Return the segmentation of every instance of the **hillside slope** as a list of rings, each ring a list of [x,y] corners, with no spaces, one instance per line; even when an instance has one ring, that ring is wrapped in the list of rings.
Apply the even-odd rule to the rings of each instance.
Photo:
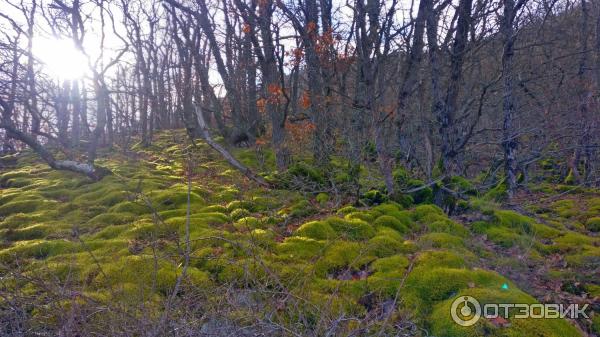
[[[564,319],[510,319],[510,323],[483,319],[471,327],[462,327],[451,321],[450,306],[459,295],[475,296],[481,303],[590,303],[598,312],[600,244],[600,198],[592,190],[560,195],[552,187],[539,188],[533,202],[523,201],[517,212],[477,197],[461,204],[463,213],[450,219],[436,206],[424,204],[405,207],[392,202],[360,208],[349,206],[339,207],[325,194],[314,195],[285,190],[269,190],[256,186],[228,166],[205,144],[187,145],[184,133],[165,131],[151,148],[108,153],[98,162],[114,172],[97,183],[71,173],[53,171],[30,154],[21,154],[14,167],[2,170],[0,182],[0,335],[26,335],[45,334],[71,336],[107,335],[194,336],[201,335],[392,336],[578,336],[600,332],[599,318],[570,322]],[[239,150],[238,157],[256,168],[256,156],[252,150]]]

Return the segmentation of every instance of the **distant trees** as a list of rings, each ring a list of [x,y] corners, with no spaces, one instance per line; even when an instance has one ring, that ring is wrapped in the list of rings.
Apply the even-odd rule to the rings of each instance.
[[[403,193],[392,172],[403,165],[432,181],[440,177],[444,186],[455,175],[473,175],[487,169],[494,171],[492,184],[503,182],[512,196],[530,167],[541,158],[554,157],[563,167],[562,179],[570,174],[578,184],[597,182],[598,106],[600,75],[600,8],[596,2],[563,0],[424,0],[407,3],[398,1],[354,0],[349,3],[309,0],[303,2],[240,0],[137,1],[97,0],[89,2],[55,0],[22,2],[2,0],[0,20],[3,30],[0,45],[0,90],[4,152],[21,148],[17,140],[39,152],[50,164],[58,153],[92,167],[98,147],[119,145],[135,136],[143,147],[151,144],[155,130],[184,127],[192,137],[204,137],[201,120],[231,144],[270,140],[279,170],[285,170],[296,156],[311,155],[315,165],[326,172],[335,157],[343,158],[356,184],[357,173],[373,151],[382,179],[382,188],[391,195]],[[81,79],[57,80],[46,72],[42,56],[34,53],[36,38],[49,34],[71,41],[88,59],[89,74]],[[290,135],[300,123],[307,136],[306,153],[294,153]],[[564,89],[575,84],[576,91]]]

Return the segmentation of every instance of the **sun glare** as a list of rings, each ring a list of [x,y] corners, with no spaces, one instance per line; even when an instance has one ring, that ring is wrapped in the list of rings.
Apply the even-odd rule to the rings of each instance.
[[[64,39],[49,39],[38,39],[33,42],[33,50],[36,57],[43,63],[44,71],[50,75],[61,79],[70,80],[83,77],[88,71],[88,64],[86,56],[74,46],[72,41]]]

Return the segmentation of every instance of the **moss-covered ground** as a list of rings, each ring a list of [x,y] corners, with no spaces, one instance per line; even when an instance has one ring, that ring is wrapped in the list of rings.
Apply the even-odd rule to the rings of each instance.
[[[160,133],[152,147],[110,151],[98,162],[114,172],[97,183],[71,173],[52,170],[28,153],[21,154],[16,165],[0,174],[0,316],[9,317],[17,306],[27,331],[60,330],[75,312],[86,312],[85,320],[98,331],[119,330],[113,323],[130,319],[147,328],[167,311],[173,316],[166,325],[174,330],[180,322],[203,329],[268,329],[274,335],[520,336],[561,337],[600,334],[598,299],[600,295],[600,195],[587,189],[564,196],[560,186],[548,185],[535,191],[535,201],[511,208],[476,196],[463,203],[463,212],[451,218],[430,203],[427,195],[418,198],[425,203],[412,205],[384,202],[362,207],[349,206],[325,193],[306,193],[282,189],[263,189],[250,182],[201,142],[191,147],[182,132]],[[572,322],[562,319],[510,319],[509,325],[483,319],[470,328],[454,324],[449,314],[452,301],[462,295],[472,295],[484,303],[589,303],[596,312],[591,319]],[[273,170],[273,156],[267,149],[237,149],[234,154],[253,169],[267,175]],[[187,269],[184,257],[188,203],[189,207],[190,260]],[[317,173],[298,166],[294,169],[312,179],[320,179]],[[179,282],[179,293],[170,296]],[[191,191],[188,195],[188,176],[191,181]]]

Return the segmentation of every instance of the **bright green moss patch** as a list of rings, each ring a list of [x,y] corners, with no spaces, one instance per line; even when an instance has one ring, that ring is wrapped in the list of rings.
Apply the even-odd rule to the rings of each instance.
[[[514,312],[511,312],[510,325],[507,327],[497,327],[485,319],[480,319],[474,326],[468,327],[463,327],[455,323],[451,318],[449,314],[452,303],[456,297],[467,295],[474,297],[483,305],[487,303],[535,303],[534,299],[519,290],[513,290],[504,291],[492,286],[493,287],[476,287],[473,289],[463,290],[458,294],[440,303],[436,304],[431,314],[427,316],[427,321],[431,326],[431,333],[437,336],[451,337],[490,336],[509,336],[513,337],[524,336],[556,337],[563,336],[568,337],[581,336],[577,329],[571,325],[566,320],[560,319],[513,319]]]
[[[52,256],[77,252],[82,250],[81,244],[63,240],[57,240],[47,241],[37,240],[35,241],[25,241],[24,243],[16,245],[8,249],[3,250],[0,254],[0,261],[8,262],[17,259],[29,258],[42,259]]]
[[[564,252],[568,252],[581,251],[585,245],[594,245],[592,244],[599,242],[599,240],[588,236],[576,233],[570,232],[562,236],[557,238],[553,240],[555,245],[560,251]]]
[[[338,272],[342,272],[346,269],[358,269],[373,260],[373,257],[367,256],[363,252],[359,243],[343,241],[337,241],[329,246],[325,251],[323,257],[319,259],[315,266],[316,274],[321,277],[326,277],[327,274]]]
[[[315,198],[315,199],[319,204],[324,205],[328,202],[330,198],[328,194],[326,193],[319,193]]]
[[[417,220],[421,220],[428,216],[433,215],[445,216],[443,210],[438,207],[434,205],[420,205],[415,208],[413,215],[414,213],[414,219]]]
[[[88,221],[87,224],[96,227],[102,227],[112,225],[119,225],[131,222],[137,217],[131,213],[121,212],[119,213],[106,213],[98,215]]]
[[[149,207],[141,201],[135,202],[129,201],[125,201],[117,204],[108,209],[109,212],[122,213],[122,212],[131,213],[136,215],[140,215],[152,212],[151,211],[150,207]]]
[[[247,210],[242,208],[238,208],[231,211],[230,216],[232,220],[238,220],[251,214],[250,211]]]
[[[367,252],[372,255],[379,257],[385,257],[393,255],[399,253],[403,252],[404,245],[402,241],[389,236],[382,235],[378,235],[370,239],[367,244]]]
[[[562,232],[556,229],[549,226],[547,226],[543,224],[536,223],[531,226],[533,226],[533,230],[534,236],[545,239],[552,239],[557,237],[561,235],[563,233]]]
[[[264,222],[257,218],[256,217],[248,216],[249,217],[245,217],[241,218],[234,223],[234,227],[239,230],[241,231],[250,230],[258,228],[263,228],[264,226]]]
[[[300,226],[296,232],[298,235],[314,239],[321,240],[326,240],[335,238],[337,235],[336,231],[330,226],[330,224],[324,221],[311,221]]]
[[[533,219],[510,210],[498,210],[494,212],[494,217],[497,224],[504,226],[509,227],[516,230],[521,233],[531,233],[533,224],[534,223]]]
[[[486,231],[487,239],[500,246],[504,248],[509,248],[522,242],[522,236],[514,231],[513,229],[500,227],[491,227]]]
[[[357,211],[357,209],[353,206],[346,206],[337,210],[337,214],[340,215],[346,215]]]
[[[382,204],[371,208],[371,211],[374,212],[378,213],[381,215],[388,215],[393,214],[403,209],[402,208],[399,204],[389,202],[389,203]]]
[[[469,234],[468,230],[463,226],[455,222],[448,219],[444,219],[442,220],[437,220],[427,224],[425,226],[429,232],[447,233],[462,237],[467,237]]]
[[[52,228],[47,225],[40,224],[18,229],[11,229],[0,231],[0,237],[4,238],[4,240],[11,241],[18,241],[39,239],[43,238],[51,232]]]
[[[551,205],[551,208],[560,216],[564,218],[570,218],[577,215],[578,213],[578,208],[576,207],[575,200],[567,199],[563,199],[565,200],[559,200],[555,202]]]
[[[370,225],[364,221],[357,219],[351,219],[349,220],[341,218],[335,217],[331,217],[326,219],[326,223],[339,235],[350,240],[367,240],[375,235],[375,229]]]
[[[207,206],[200,209],[200,212],[213,212],[226,213],[228,212],[227,207],[219,205],[209,205],[211,206]]]
[[[314,258],[319,256],[323,253],[325,246],[323,242],[313,239],[305,237],[291,237],[285,239],[282,243],[277,245],[276,250],[280,257],[286,260],[294,261],[298,259],[304,260]]]
[[[404,225],[401,221],[396,218],[392,216],[386,215],[382,215],[377,218],[373,223],[374,226],[379,226],[388,227],[393,229],[401,233],[407,233],[408,229],[406,225]]]
[[[337,321],[335,335],[376,335],[382,326],[378,317],[397,296],[396,309],[382,335],[397,334],[395,322],[416,324],[415,329],[437,336],[569,336],[570,328],[560,323],[510,321],[512,326],[500,329],[485,321],[468,331],[447,320],[447,306],[459,294],[473,291],[485,301],[510,300],[534,301],[504,277],[487,269],[507,270],[527,276],[531,266],[513,255],[522,253],[528,263],[543,265],[554,254],[561,254],[561,261],[538,277],[566,284],[582,284],[568,291],[584,291],[591,296],[598,295],[598,284],[589,271],[600,262],[600,241],[593,232],[598,230],[594,220],[600,208],[600,198],[581,195],[583,201],[536,205],[526,210],[536,214],[530,218],[513,211],[501,210],[502,205],[477,196],[477,189],[469,180],[453,176],[447,187],[473,197],[447,216],[437,205],[411,203],[431,202],[434,190],[429,188],[407,195],[388,197],[378,177],[376,165],[362,165],[358,173],[364,195],[357,201],[343,193],[349,180],[345,178],[336,197],[306,189],[264,189],[240,175],[200,140],[195,148],[182,145],[185,134],[157,132],[150,147],[137,146],[135,160],[116,152],[97,161],[115,173],[96,183],[68,172],[54,171],[30,158],[26,164],[0,176],[0,256],[3,265],[22,266],[26,276],[44,273],[94,299],[125,306],[143,304],[149,318],[159,313],[182,271],[187,215],[187,185],[183,176],[188,154],[195,160],[189,221],[192,257],[176,301],[191,299],[210,314],[214,304],[221,305],[223,292],[231,289],[231,299],[238,305],[225,320],[247,323],[251,314],[273,313],[278,323],[294,323],[299,334],[324,334],[327,322]],[[274,159],[259,160],[254,149],[233,150],[264,175],[278,178],[277,185],[301,181],[313,186],[327,184],[347,168],[347,163],[334,156],[329,173],[302,161],[283,174],[273,173]],[[394,176],[406,189],[424,184],[403,169]],[[21,288],[26,294],[44,295],[43,291],[29,284]],[[357,202],[355,206],[330,209],[339,202]],[[509,291],[501,290],[502,283],[509,283]],[[75,301],[68,300],[64,308],[70,308]],[[14,280],[3,279],[3,285]],[[550,191],[557,194],[553,184]]]
[[[375,219],[374,215],[369,212],[364,211],[362,212],[352,212],[345,215],[344,218],[350,220],[354,219],[358,219],[364,221],[368,223],[372,223]]]
[[[187,205],[188,199],[188,192],[182,189],[174,191],[170,190],[162,191],[149,195],[154,207],[158,210],[165,210],[179,208]],[[204,199],[197,194],[192,192],[190,195],[190,203],[194,205],[200,205],[204,204]]]
[[[420,237],[418,243],[423,249],[442,248],[450,249],[457,248],[464,248],[465,246],[464,239],[460,237],[446,233],[430,233],[424,235]]]
[[[33,212],[37,210],[46,210],[51,209],[56,206],[56,203],[47,200],[37,199],[32,199],[34,200],[11,201],[7,203],[0,206],[0,216],[6,216],[18,213],[29,213]]]

